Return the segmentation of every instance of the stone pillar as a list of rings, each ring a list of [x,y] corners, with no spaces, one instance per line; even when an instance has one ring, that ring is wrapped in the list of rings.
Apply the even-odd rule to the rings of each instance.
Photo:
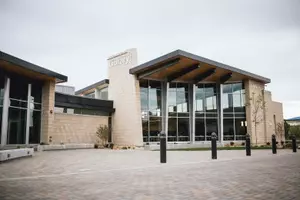
[[[44,83],[42,90],[42,109],[41,128],[41,142],[45,143],[49,143],[49,137],[53,132],[54,113],[55,93],[55,81],[48,81]]]
[[[254,145],[256,143],[255,128],[255,121],[254,117],[255,109],[255,104],[260,94],[264,100],[264,83],[262,83],[255,81],[251,80],[247,80],[243,83],[245,84],[246,107],[246,114],[247,128],[247,132],[251,137],[251,141]],[[258,144],[264,144],[265,142],[265,109],[263,109],[259,108],[257,114],[257,121],[256,130],[257,140]]]
[[[141,146],[143,145],[142,128],[140,95],[140,91],[139,82],[134,75],[129,74],[129,69],[137,65],[137,49],[130,49],[113,56],[108,59],[109,82],[108,92],[108,96],[109,100],[113,100],[114,104],[115,112],[112,117],[113,122],[112,125],[112,135],[113,143],[117,145],[128,145]]]

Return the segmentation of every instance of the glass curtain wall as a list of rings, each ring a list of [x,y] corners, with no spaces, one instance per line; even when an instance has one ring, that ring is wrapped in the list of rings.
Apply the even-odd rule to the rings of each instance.
[[[211,140],[211,135],[214,131],[218,136],[218,107],[217,100],[219,96],[216,84],[198,84],[197,86],[196,84],[195,95],[195,130],[195,141],[207,141]]]
[[[41,119],[41,112],[42,92],[42,83],[38,82],[36,82],[32,84],[31,89],[31,95],[30,100],[31,100],[29,105],[30,109],[30,114],[29,121],[30,119],[29,126],[29,143],[34,144],[36,144],[40,142],[40,135],[41,123],[40,125]]]
[[[9,99],[10,103],[8,117],[8,133],[7,144],[25,144],[26,122],[27,105],[27,101],[28,85],[27,81],[21,77],[17,76],[14,76],[10,75],[10,91],[9,93],[10,97]]]
[[[247,127],[245,108],[245,92],[244,88],[243,83],[234,83],[230,84],[224,84],[223,87],[222,95],[223,111],[223,126],[224,140],[245,140],[245,138]]]
[[[156,81],[142,80],[140,82],[140,89],[141,109],[143,133],[143,141],[146,142],[158,142],[159,140],[159,133],[161,132],[162,128],[162,114],[161,110],[162,106],[161,104],[162,100],[162,86],[161,82]]]
[[[4,72],[3,74],[1,70],[0,69],[1,74],[0,75],[0,145],[1,143],[1,136],[2,122],[2,118],[3,106],[4,90],[4,83],[5,79]]]
[[[189,102],[189,85],[185,83],[170,83],[169,87],[168,96],[168,131],[168,141],[174,142],[178,141],[181,142],[190,141],[189,118],[190,109]]]

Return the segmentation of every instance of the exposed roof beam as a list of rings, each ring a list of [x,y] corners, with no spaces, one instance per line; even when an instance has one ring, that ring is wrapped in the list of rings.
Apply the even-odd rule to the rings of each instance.
[[[216,72],[216,69],[210,69],[206,71],[194,78],[194,83],[196,84],[201,81],[207,78]]]
[[[232,76],[232,73],[228,73],[220,77],[220,83],[222,84],[229,80]]]
[[[151,69],[142,73],[137,76],[138,79],[142,79],[143,78],[151,75],[155,73],[165,69],[178,63],[179,63],[180,58],[176,58],[176,59],[171,60],[167,62],[161,64],[155,67],[155,69]]]
[[[172,74],[167,77],[167,81],[170,82],[183,76],[195,70],[200,68],[200,65],[199,64],[195,64],[193,65],[188,67],[181,70],[182,71],[176,72]]]

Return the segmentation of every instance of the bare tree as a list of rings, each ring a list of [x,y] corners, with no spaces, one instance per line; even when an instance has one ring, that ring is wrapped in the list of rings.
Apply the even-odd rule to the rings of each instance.
[[[247,98],[247,101],[246,106],[251,106],[251,114],[252,114],[251,118],[253,123],[254,123],[255,129],[255,133],[256,145],[258,144],[257,129],[258,125],[264,120],[263,113],[266,106],[266,104],[263,97],[262,93],[257,95],[253,92],[251,96]]]
[[[280,122],[279,122],[274,126],[276,126],[275,129],[276,132],[275,132],[277,136],[282,140],[280,141],[283,141],[284,131],[284,124]]]

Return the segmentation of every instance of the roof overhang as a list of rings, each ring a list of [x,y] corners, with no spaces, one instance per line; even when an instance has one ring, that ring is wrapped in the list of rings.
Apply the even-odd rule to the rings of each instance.
[[[44,68],[28,62],[8,54],[0,51],[0,67],[9,72],[11,72],[19,74],[36,79],[45,80],[55,80],[56,83],[60,83],[68,81],[68,77],[50,70]]]
[[[198,83],[199,82],[219,82],[224,83],[228,81],[230,82],[241,81],[249,79],[255,80],[266,84],[271,82],[270,79],[221,63],[205,58],[180,50],[177,50],[170,53],[130,69],[130,74],[136,75],[138,79],[160,80],[161,81],[165,80],[171,82],[171,81],[186,82]]]
[[[96,88],[101,89],[107,87],[108,87],[109,83],[109,80],[107,79],[103,79],[105,80],[102,80],[86,87],[75,92],[75,95],[86,94],[88,94],[95,91]]]

